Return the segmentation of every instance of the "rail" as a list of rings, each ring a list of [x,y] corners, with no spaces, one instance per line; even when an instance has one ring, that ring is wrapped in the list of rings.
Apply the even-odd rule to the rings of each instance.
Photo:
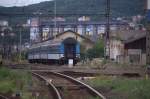
[[[64,78],[68,79],[74,82],[82,85],[88,89],[90,91],[96,96],[97,96],[101,99],[106,99],[106,97],[104,96],[96,90],[90,86],[74,78],[67,75],[55,72],[49,71],[44,71],[50,73],[51,73],[55,75],[60,76]]]
[[[44,77],[36,73],[32,72],[32,74],[42,79],[48,83],[49,84],[49,88],[50,86],[54,91],[56,96],[54,96],[58,99],[62,99],[62,98],[59,92],[55,86],[49,81]]]
[[[51,73],[53,73],[61,76],[67,78],[80,84],[86,87],[90,90],[96,95],[103,99],[107,99],[105,97],[93,88],[90,86],[72,77],[68,76],[64,74],[53,72]]]
[[[0,94],[0,99],[10,99],[8,97],[1,95]]]

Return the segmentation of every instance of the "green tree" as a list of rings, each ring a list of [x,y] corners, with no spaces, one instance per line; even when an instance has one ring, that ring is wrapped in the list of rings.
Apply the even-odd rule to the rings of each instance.
[[[102,39],[101,39],[97,41],[93,48],[92,48],[88,50],[87,49],[86,55],[89,59],[98,58],[104,57],[104,43]]]

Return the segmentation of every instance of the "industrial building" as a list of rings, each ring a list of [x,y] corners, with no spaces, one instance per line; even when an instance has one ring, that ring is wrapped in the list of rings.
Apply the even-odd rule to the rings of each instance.
[[[63,20],[55,22],[52,20],[44,20],[37,18],[31,18],[30,21],[30,37],[31,43],[34,43],[44,41],[54,36],[56,36],[56,35],[64,32],[70,30],[86,37],[90,37],[91,40],[96,41],[99,37],[99,36],[104,34],[106,29],[105,27],[106,23],[106,22],[101,21],[97,22],[91,21],[77,21],[71,22]],[[116,30],[121,28],[126,25],[128,25],[127,23],[119,21],[112,21],[110,24],[110,29],[112,30]]]

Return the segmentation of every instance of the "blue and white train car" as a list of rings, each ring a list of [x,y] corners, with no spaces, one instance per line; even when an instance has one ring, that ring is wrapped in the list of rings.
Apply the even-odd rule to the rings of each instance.
[[[53,41],[51,40],[36,44],[32,45],[29,49],[28,54],[28,59],[30,63],[52,63],[63,64],[67,64],[69,59],[73,59],[74,64],[75,64],[79,61],[80,55],[80,45],[76,40],[72,38],[67,38],[69,39],[66,39],[62,41]]]

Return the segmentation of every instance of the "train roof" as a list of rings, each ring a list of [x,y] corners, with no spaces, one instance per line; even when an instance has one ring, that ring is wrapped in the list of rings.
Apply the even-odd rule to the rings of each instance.
[[[43,42],[34,44],[28,49],[32,49],[40,47],[49,46],[47,45],[52,46],[60,45],[62,42],[61,40],[50,40]]]

